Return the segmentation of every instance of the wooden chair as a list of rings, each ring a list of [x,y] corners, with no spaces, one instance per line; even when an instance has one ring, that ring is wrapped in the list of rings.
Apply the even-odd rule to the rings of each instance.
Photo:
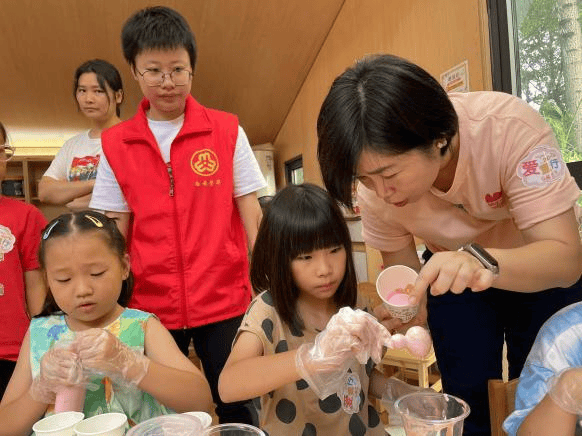
[[[490,410],[491,436],[502,436],[506,434],[502,428],[502,425],[505,419],[515,408],[515,399],[516,391],[519,379],[516,378],[507,382],[499,379],[492,379],[488,381],[489,408]]]

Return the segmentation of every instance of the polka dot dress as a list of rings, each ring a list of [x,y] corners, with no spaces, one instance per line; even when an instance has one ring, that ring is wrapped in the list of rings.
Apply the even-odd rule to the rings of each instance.
[[[373,362],[369,361],[367,365],[354,364],[349,370],[358,374],[362,387],[360,394],[360,412],[350,415],[342,411],[340,399],[335,393],[320,401],[303,379],[282,387],[259,398],[254,399],[253,403],[259,412],[260,427],[271,436],[323,436],[327,435],[338,436],[384,436],[385,432],[378,413],[370,404],[367,397],[369,382],[369,376],[374,367]],[[278,353],[298,348],[301,344],[314,341],[317,332],[295,328],[288,328],[280,319],[274,308],[271,296],[268,292],[263,292],[252,301],[238,331],[248,331],[257,335],[262,342],[266,355]]]

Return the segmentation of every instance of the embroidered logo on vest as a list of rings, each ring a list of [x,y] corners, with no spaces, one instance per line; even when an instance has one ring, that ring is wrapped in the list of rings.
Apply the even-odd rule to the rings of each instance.
[[[212,150],[208,149],[204,149],[194,153],[191,158],[191,167],[194,172],[198,175],[206,177],[212,175],[216,173],[219,167],[219,163],[217,155]]]

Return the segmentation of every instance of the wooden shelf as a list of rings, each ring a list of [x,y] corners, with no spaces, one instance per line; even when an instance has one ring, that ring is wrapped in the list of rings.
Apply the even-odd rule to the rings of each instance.
[[[42,203],[38,198],[38,182],[50,165],[55,156],[52,155],[29,155],[25,156],[14,156],[11,160],[7,162],[6,176],[4,180],[22,180],[23,184],[23,196],[16,197],[8,196],[7,197],[27,202],[33,204],[38,207],[48,220],[50,220],[68,210],[66,207],[50,205]]]

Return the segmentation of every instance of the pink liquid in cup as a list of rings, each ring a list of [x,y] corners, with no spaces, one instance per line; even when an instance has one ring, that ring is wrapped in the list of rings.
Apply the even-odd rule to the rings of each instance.
[[[390,304],[398,306],[410,306],[409,297],[407,294],[395,292],[396,293],[394,293],[388,297],[387,302]]]
[[[376,283],[377,293],[383,301],[387,309],[392,316],[400,319],[405,323],[409,322],[416,314],[418,310],[418,305],[411,305],[407,291],[413,287],[418,275],[414,270],[406,266],[400,265],[395,265],[387,268],[379,274]]]
[[[68,386],[60,389],[57,393],[55,403],[55,413],[70,411],[82,412],[84,408],[86,390],[84,386]]]

